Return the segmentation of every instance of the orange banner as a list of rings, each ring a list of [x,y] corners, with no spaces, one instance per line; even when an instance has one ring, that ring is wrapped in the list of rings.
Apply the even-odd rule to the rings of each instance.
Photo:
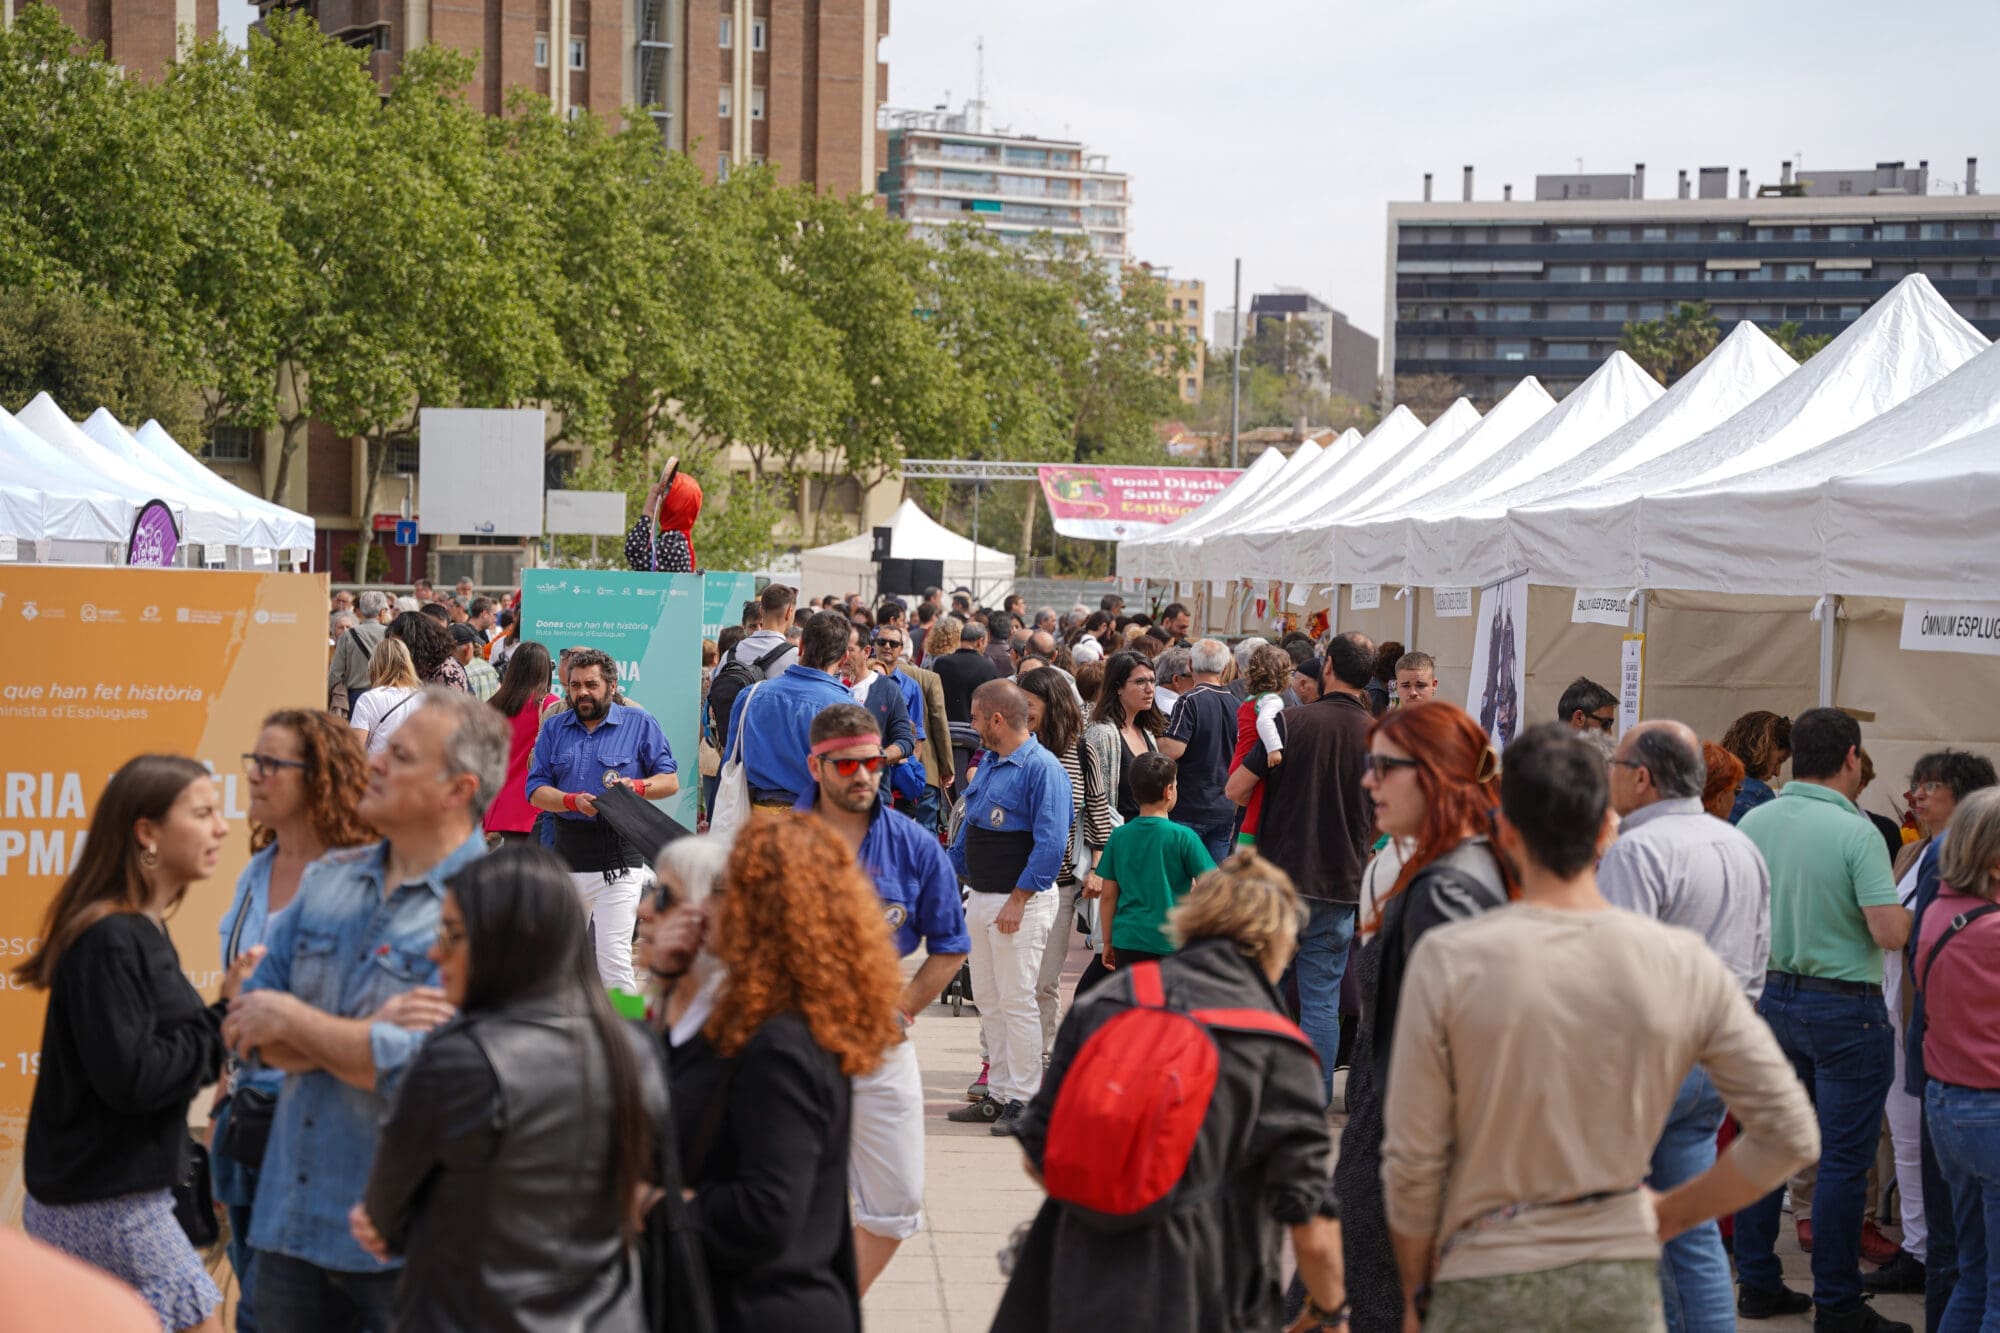
[[[41,1043],[45,995],[19,986],[6,973],[36,949],[43,912],[80,850],[94,803],[111,774],[136,753],[177,753],[203,760],[216,772],[233,833],[215,877],[196,885],[169,924],[184,970],[203,995],[213,999],[219,979],[218,923],[249,853],[240,755],[252,749],[262,718],[277,708],[324,706],[328,585],[326,575],[0,565],[0,810],[0,1221],[16,1222],[22,1202],[21,1157]]]

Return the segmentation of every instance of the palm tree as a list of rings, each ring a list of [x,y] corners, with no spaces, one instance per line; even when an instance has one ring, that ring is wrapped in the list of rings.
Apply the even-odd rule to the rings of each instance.
[[[1623,350],[1664,385],[1670,386],[1690,371],[1712,352],[1720,340],[1719,324],[1706,302],[1682,302],[1665,318],[1659,321],[1626,323],[1620,345]]]

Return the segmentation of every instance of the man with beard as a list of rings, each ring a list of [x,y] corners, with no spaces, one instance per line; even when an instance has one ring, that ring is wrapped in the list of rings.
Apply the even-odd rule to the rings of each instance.
[[[797,809],[818,814],[851,847],[876,888],[899,954],[908,957],[922,943],[928,955],[906,986],[898,1004],[904,1026],[909,1028],[958,972],[970,948],[955,875],[935,836],[879,798],[880,783],[890,766],[871,710],[848,703],[824,709],[811,723],[808,765],[816,786],[798,800]],[[913,1043],[906,1038],[890,1049],[875,1070],[854,1080],[849,1175],[854,1196],[856,1265],[863,1294],[903,1243],[920,1228],[924,1180],[923,1091]]]
[[[657,720],[640,708],[612,702],[618,675],[616,662],[600,650],[585,648],[570,656],[566,689],[568,707],[542,722],[525,786],[531,804],[554,815],[554,849],[567,865],[592,925],[599,977],[607,987],[635,990],[630,952],[640,893],[651,878],[643,855],[596,818],[596,795],[613,786],[627,786],[646,799],[661,799],[678,793],[677,763]]]

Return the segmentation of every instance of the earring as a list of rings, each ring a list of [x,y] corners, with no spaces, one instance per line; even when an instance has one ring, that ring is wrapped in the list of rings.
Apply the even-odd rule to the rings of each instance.
[[[139,856],[140,864],[147,869],[155,868],[158,863],[157,853],[153,847],[147,846],[141,848]]]

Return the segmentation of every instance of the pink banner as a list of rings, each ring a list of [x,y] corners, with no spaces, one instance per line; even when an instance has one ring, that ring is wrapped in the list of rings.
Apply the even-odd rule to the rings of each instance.
[[[1154,467],[1043,465],[1039,470],[1040,482],[1057,532],[1065,536],[1099,540],[1116,540],[1136,536],[1179,518],[1217,496],[1242,474],[1239,470]]]

